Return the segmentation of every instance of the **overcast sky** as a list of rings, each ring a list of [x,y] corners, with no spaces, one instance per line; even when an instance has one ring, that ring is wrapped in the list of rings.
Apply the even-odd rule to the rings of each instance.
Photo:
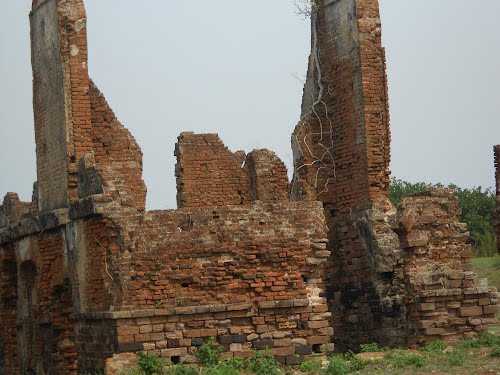
[[[149,189],[148,204],[151,208],[175,208],[174,144],[181,131],[217,132],[231,149],[269,148],[275,150],[290,167],[292,158],[289,142],[291,132],[298,119],[310,37],[308,22],[296,15],[293,0],[146,0],[87,0],[89,43],[89,69],[94,80],[106,96],[120,120],[132,131],[144,151],[144,176]],[[392,171],[394,176],[413,181],[453,182],[463,186],[492,186],[494,182],[492,145],[500,142],[500,34],[498,30],[500,0],[381,0],[384,43],[387,50],[392,126]],[[32,182],[36,179],[32,105],[28,15],[31,0],[3,0],[0,16],[0,195],[13,190],[26,200],[30,198]]]

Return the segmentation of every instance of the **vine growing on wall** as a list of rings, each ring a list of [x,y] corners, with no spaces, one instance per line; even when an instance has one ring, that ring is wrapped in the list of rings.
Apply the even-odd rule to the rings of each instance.
[[[322,0],[295,0],[296,9],[298,14],[311,19],[312,31],[311,68],[315,74],[315,82],[317,89],[317,95],[312,97],[311,113],[317,121],[319,126],[319,132],[315,132],[311,127],[310,120],[303,118],[300,123],[307,129],[301,142],[296,133],[294,141],[304,160],[313,160],[309,163],[304,163],[296,168],[296,173],[304,168],[313,166],[317,166],[314,182],[314,187],[317,193],[321,194],[328,191],[328,185],[330,181],[330,177],[326,180],[323,188],[318,193],[319,187],[319,179],[321,170],[332,170],[334,178],[336,174],[335,169],[335,161],[331,151],[334,143],[333,123],[329,113],[327,104],[324,99],[325,97],[325,78],[322,71],[321,62],[321,52],[319,36],[319,13],[321,8]],[[308,142],[307,136],[319,136],[319,140],[315,144],[321,148],[321,155],[315,154]],[[330,145],[325,144],[325,129],[328,133],[327,137]],[[324,113],[324,118],[319,114],[322,109]],[[293,182],[295,185],[297,178],[297,174]],[[326,117],[327,125],[323,122]],[[301,143],[306,150],[305,153]]]

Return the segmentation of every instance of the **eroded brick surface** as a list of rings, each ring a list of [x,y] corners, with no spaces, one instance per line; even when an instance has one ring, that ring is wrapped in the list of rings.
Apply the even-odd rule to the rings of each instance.
[[[494,222],[496,233],[498,251],[500,254],[500,145],[494,146],[494,160],[495,166],[496,188],[496,210],[494,216]]]
[[[433,338],[442,334],[459,335],[470,329],[470,325],[459,326],[443,318],[441,323],[442,333],[414,330],[419,317],[413,313],[415,307],[407,301],[419,300],[420,288],[409,287],[409,282],[418,270],[404,265],[412,255],[404,241],[422,241],[423,232],[417,231],[402,237],[397,218],[405,213],[404,208],[394,209],[388,199],[390,148],[390,136],[385,53],[381,43],[381,27],[378,0],[342,0],[338,1],[323,1],[311,18],[312,42],[307,81],[304,88],[301,119],[292,136],[295,170],[291,187],[292,197],[298,200],[322,200],[329,227],[329,249],[333,255],[329,265],[327,285],[337,348],[356,350],[361,343],[377,341],[386,345],[407,345]],[[460,270],[467,264],[467,256],[451,261],[447,252],[448,239],[434,239],[439,245],[432,250],[435,255],[441,249],[441,254],[426,260],[431,268],[449,267]],[[452,225],[449,235],[451,239],[467,237],[454,212],[447,218]],[[429,217],[433,219],[435,201],[424,200]],[[465,254],[469,250],[464,238],[456,251]],[[448,196],[443,199],[455,206],[456,201]],[[490,317],[486,311],[480,315],[488,322]],[[429,242],[422,246],[431,252]],[[481,324],[473,329],[479,330],[485,327]],[[460,295],[448,299],[460,300]]]
[[[243,165],[240,155],[233,153],[222,143],[217,134],[205,134],[183,133],[179,137],[175,152],[177,157],[176,173],[177,181],[177,197],[178,207],[204,207],[247,204],[251,201],[249,176]]]
[[[476,279],[469,266],[470,249],[467,228],[459,222],[458,202],[452,191],[438,190],[405,199],[396,210],[387,199],[390,132],[385,64],[377,0],[324,1],[312,18],[313,45],[300,122],[292,136],[295,161],[294,181],[289,183],[284,163],[270,150],[230,151],[215,134],[182,133],[175,148],[179,210],[145,211],[146,188],[142,176],[142,152],[131,134],[123,127],[94,83],[88,77],[85,9],[82,0],[34,0],[31,17],[38,182],[34,184],[32,202],[21,202],[15,193],[6,194],[0,209],[0,372],[9,375],[32,373],[57,374],[119,373],[137,362],[136,353],[143,351],[179,362],[196,362],[195,351],[211,336],[223,347],[225,358],[250,356],[253,350],[269,349],[282,363],[295,364],[314,352],[357,347],[362,343],[375,341],[385,345],[418,345],[437,338],[453,340],[479,332],[495,321],[497,292]]]

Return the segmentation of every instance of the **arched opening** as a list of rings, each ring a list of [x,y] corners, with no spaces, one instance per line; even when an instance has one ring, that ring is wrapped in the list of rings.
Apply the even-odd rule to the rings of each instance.
[[[0,320],[1,324],[0,337],[0,375],[15,370],[16,356],[17,356],[16,343],[17,339],[16,332],[16,317],[17,295],[17,266],[15,262],[6,260],[1,262],[0,271]]]

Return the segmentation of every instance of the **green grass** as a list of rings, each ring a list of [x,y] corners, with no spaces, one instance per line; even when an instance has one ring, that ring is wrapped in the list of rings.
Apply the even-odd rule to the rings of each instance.
[[[481,257],[473,258],[472,263],[474,270],[479,278],[487,278],[488,282],[491,287],[496,287],[499,292],[500,290],[500,255],[495,257],[483,258]],[[499,336],[500,336],[500,324],[490,327],[490,332]],[[498,317],[500,321],[500,311]]]
[[[497,257],[483,258],[479,257],[472,260],[473,267],[479,278],[487,278],[490,286],[495,287],[500,291],[500,256],[495,256]]]

